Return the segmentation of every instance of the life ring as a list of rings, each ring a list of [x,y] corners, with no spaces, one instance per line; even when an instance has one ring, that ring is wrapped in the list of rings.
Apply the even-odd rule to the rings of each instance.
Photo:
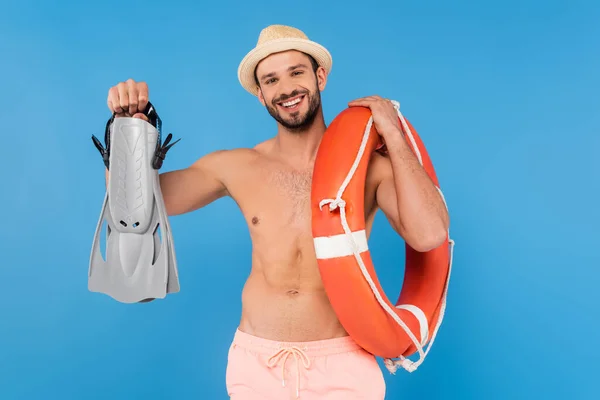
[[[454,243],[449,234],[443,244],[429,252],[418,252],[406,245],[406,263],[403,286],[397,302],[393,305],[386,296],[378,280],[370,254],[365,230],[364,199],[365,180],[371,155],[382,144],[373,124],[370,110],[365,107],[349,107],[337,115],[325,132],[318,150],[314,167],[311,198],[312,206],[312,230],[319,271],[328,297],[341,323],[350,336],[367,351],[385,359],[385,366],[394,374],[399,365],[411,373],[422,363],[434,340],[444,315]],[[422,165],[439,191],[439,183],[431,161],[423,143],[412,126],[400,112],[398,102],[394,102],[405,137]],[[405,357],[419,352],[419,360],[414,362]],[[427,350],[423,349],[429,343]]]

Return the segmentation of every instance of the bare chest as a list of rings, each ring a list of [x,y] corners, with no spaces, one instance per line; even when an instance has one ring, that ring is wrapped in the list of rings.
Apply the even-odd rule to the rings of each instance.
[[[256,166],[245,171],[230,192],[240,208],[248,224],[251,234],[275,238],[294,237],[312,239],[311,216],[312,211],[311,207],[312,169],[298,170],[266,162],[264,165]],[[368,175],[365,187],[365,218],[369,219],[375,206],[375,190]]]
[[[245,193],[240,205],[251,226],[260,227],[264,229],[270,226],[275,229],[284,227],[291,230],[300,231],[306,230],[310,233],[311,208],[310,201],[312,174],[311,170],[300,171],[284,169],[258,170],[252,181],[247,183]]]

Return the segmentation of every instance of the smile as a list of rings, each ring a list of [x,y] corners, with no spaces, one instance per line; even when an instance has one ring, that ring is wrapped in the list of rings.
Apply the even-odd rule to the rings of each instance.
[[[305,95],[301,95],[292,99],[282,102],[277,103],[279,106],[287,110],[291,111],[296,109],[300,106],[302,102],[305,97]]]

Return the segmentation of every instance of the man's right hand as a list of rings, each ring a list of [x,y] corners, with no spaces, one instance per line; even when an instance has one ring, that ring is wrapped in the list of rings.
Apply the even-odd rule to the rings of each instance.
[[[129,117],[140,118],[148,121],[148,118],[142,113],[147,105],[149,97],[148,87],[145,82],[136,82],[132,79],[128,79],[127,81],[119,83],[109,89],[107,103],[109,109],[111,113],[115,113],[117,117]]]

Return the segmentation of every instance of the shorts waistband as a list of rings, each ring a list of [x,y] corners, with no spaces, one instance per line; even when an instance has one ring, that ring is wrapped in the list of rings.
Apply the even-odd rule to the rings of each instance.
[[[234,336],[233,343],[236,345],[261,354],[270,355],[282,349],[297,348],[303,352],[309,357],[324,356],[343,353],[359,350],[362,348],[349,336],[315,341],[297,342],[275,341],[258,337],[241,331],[237,329]]]

